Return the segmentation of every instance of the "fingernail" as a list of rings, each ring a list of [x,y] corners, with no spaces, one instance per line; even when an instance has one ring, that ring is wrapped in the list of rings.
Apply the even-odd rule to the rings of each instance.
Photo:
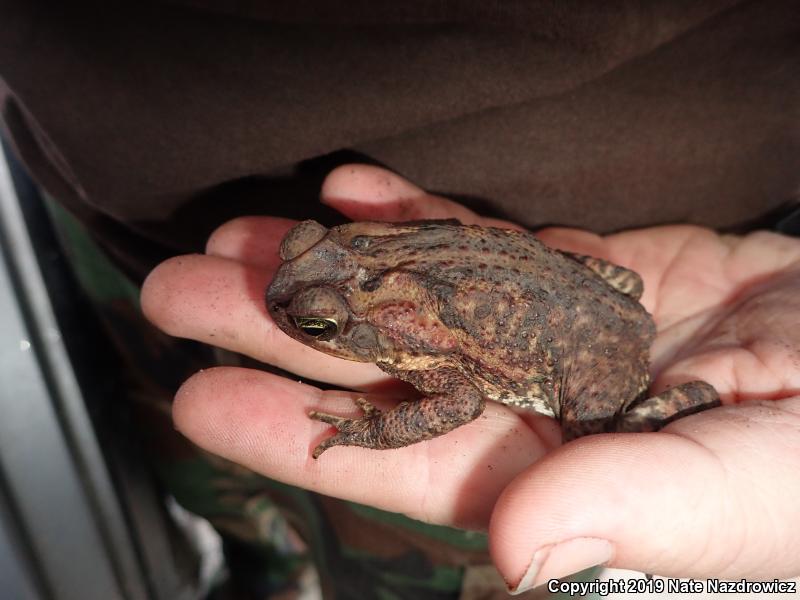
[[[613,553],[613,547],[611,543],[604,539],[583,537],[570,540],[557,544],[545,546],[535,552],[527,571],[515,588],[509,588],[510,593],[519,594],[529,590],[552,579],[559,579],[591,567],[606,563],[611,560]]]

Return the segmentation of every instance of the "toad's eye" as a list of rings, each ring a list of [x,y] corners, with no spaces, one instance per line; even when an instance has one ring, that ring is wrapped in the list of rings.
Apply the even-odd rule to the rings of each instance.
[[[338,333],[338,325],[336,321],[332,319],[313,317],[294,317],[295,325],[306,334],[321,341],[326,341],[331,339]]]
[[[333,339],[348,325],[348,307],[345,300],[338,291],[330,288],[316,286],[302,290],[294,296],[286,310],[286,314],[291,317],[296,328],[311,338],[321,341],[327,341]]]
[[[362,235],[352,238],[350,243],[351,247],[357,250],[361,251],[365,250],[369,247],[370,243],[370,238],[367,236]]]

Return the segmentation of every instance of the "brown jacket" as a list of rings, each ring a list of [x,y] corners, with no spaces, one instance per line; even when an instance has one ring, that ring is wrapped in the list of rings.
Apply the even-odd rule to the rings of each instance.
[[[800,13],[795,0],[735,1],[622,0],[584,5],[561,1],[501,2],[346,2],[342,0],[282,3],[187,0],[172,3],[0,0],[0,67],[3,121],[13,146],[46,189],[82,219],[128,271],[140,279],[160,258],[201,248],[206,235],[219,223],[237,214],[260,213],[337,219],[314,202],[321,179],[331,167],[353,160],[384,164],[427,188],[457,197],[482,210],[532,227],[557,222],[602,231],[675,221],[736,228],[798,198],[800,187]]]

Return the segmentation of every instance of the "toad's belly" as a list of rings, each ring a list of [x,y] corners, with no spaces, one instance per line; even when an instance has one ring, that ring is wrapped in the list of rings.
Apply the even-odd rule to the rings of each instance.
[[[552,400],[554,391],[546,379],[539,381],[528,381],[523,384],[511,382],[490,382],[478,376],[473,380],[486,398],[504,404],[527,410],[551,417],[556,417],[555,404]]]

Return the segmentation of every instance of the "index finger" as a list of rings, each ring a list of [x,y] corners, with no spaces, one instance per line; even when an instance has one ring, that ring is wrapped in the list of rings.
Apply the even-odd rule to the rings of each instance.
[[[541,435],[507,408],[492,403],[480,418],[441,437],[421,443],[386,451],[346,446],[333,448],[317,460],[310,457],[312,448],[329,434],[329,426],[307,417],[310,409],[329,411],[345,416],[356,415],[351,393],[327,392],[260,371],[229,367],[220,367],[199,372],[187,381],[178,392],[173,407],[173,417],[178,430],[199,446],[273,479],[329,495],[408,515],[427,522],[484,530],[495,500],[507,483],[547,451]]]
[[[364,390],[385,381],[389,378],[373,364],[347,361],[317,351],[289,337],[275,325],[267,311],[265,300],[265,290],[273,275],[272,269],[215,256],[189,255],[168,259],[151,272],[141,288],[141,304],[143,313],[155,325],[168,334],[198,341],[240,353],[311,379]]]

